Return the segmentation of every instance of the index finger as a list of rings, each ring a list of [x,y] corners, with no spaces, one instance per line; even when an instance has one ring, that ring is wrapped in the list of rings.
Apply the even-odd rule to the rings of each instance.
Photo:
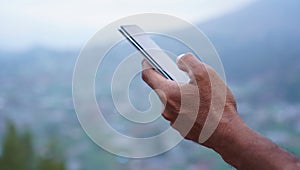
[[[144,59],[142,62],[142,67],[143,69],[142,74],[142,78],[151,88],[155,90],[155,89],[159,89],[163,90],[167,87],[169,83],[167,82],[170,80],[168,80],[156,71],[153,68],[149,63],[148,61]]]

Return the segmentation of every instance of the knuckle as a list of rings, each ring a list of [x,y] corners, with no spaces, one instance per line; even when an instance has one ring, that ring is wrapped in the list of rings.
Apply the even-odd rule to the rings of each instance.
[[[177,102],[171,99],[169,101],[168,99],[168,104],[171,109],[175,112],[178,113],[180,112],[180,107],[181,109],[180,103]]]
[[[143,81],[147,81],[148,79],[146,74],[146,70],[143,70],[142,73],[142,79]]]
[[[203,65],[202,63],[198,65],[194,70],[195,70],[194,73],[193,73],[197,80],[198,79],[202,79],[208,76],[208,72],[204,65],[204,63]]]
[[[180,88],[177,83],[173,85],[172,85],[168,87],[167,87],[166,91],[167,91],[166,95],[167,103],[168,107],[172,109],[172,111],[177,112],[175,113],[179,113],[180,112],[181,104],[180,106],[181,96],[181,92]]]
[[[167,113],[165,112],[162,113],[163,118],[169,121],[170,121],[170,119]]]
[[[160,99],[163,104],[166,105],[167,101],[167,97],[165,96],[167,96],[165,92],[163,90],[159,89],[154,89],[154,90]]]
[[[165,119],[172,122],[172,116],[170,115],[171,114],[165,111],[162,113],[162,115],[164,118]]]
[[[161,87],[161,89],[164,93],[164,94],[167,99],[168,100],[172,98],[172,94],[175,93],[175,89],[173,83],[174,85],[174,82],[170,82],[169,84],[169,82],[164,85],[166,86]]]

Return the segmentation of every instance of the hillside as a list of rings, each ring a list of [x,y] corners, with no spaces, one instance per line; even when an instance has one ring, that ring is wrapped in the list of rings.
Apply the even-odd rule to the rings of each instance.
[[[268,94],[264,91],[259,91],[260,94],[266,95],[267,98],[279,97],[291,102],[300,102],[300,78],[298,74],[300,71],[300,50],[299,46],[300,40],[300,1],[295,0],[285,1],[276,0],[272,1],[263,1],[261,0],[254,3],[250,6],[237,12],[229,14],[225,16],[206,23],[199,24],[199,28],[205,32],[211,40],[219,53],[224,65],[228,81],[244,85],[255,81],[256,87],[257,85],[262,89],[268,89],[277,95]]]

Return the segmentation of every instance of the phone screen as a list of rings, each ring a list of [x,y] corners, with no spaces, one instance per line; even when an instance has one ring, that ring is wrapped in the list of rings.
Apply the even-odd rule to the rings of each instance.
[[[179,82],[186,82],[190,79],[188,77],[183,71],[179,70],[175,62],[170,58],[168,54],[163,51],[139,26],[138,25],[124,25],[120,26],[119,30],[126,38],[133,45],[137,48],[149,62],[152,66],[154,68],[167,79],[172,80]]]

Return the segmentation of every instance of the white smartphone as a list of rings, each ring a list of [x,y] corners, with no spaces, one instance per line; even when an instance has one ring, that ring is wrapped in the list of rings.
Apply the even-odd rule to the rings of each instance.
[[[163,51],[139,26],[135,25],[124,25],[120,26],[119,30],[134,47],[145,57],[155,70],[156,70],[167,79],[179,82],[186,82],[190,79],[188,77],[183,71],[179,70],[175,62],[170,58],[168,54]]]

